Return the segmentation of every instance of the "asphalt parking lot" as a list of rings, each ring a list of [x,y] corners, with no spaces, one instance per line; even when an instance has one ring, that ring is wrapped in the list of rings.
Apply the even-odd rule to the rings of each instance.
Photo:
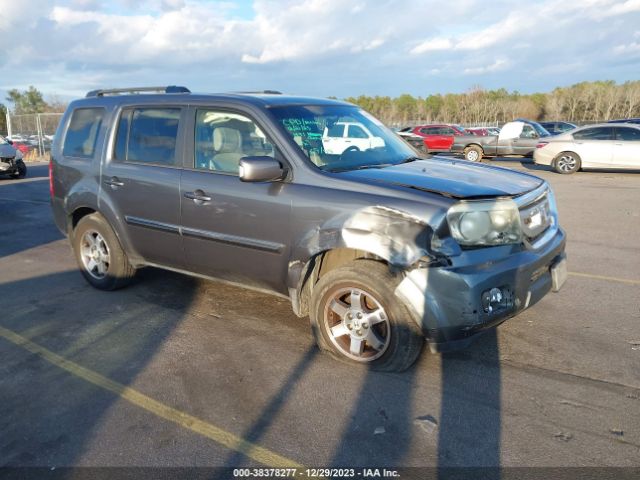
[[[443,355],[424,354],[415,367],[401,374],[382,374],[340,364],[315,349],[307,321],[296,318],[285,300],[217,283],[154,269],[140,271],[134,286],[110,294],[92,289],[77,271],[68,243],[56,230],[51,219],[46,165],[31,166],[26,180],[0,180],[0,466],[278,466],[293,464],[312,466],[640,466],[640,175],[636,173],[583,172],[565,177],[517,159],[501,159],[494,164],[537,174],[552,184],[559,204],[561,223],[568,233],[569,278],[564,288],[483,337],[465,351]]]

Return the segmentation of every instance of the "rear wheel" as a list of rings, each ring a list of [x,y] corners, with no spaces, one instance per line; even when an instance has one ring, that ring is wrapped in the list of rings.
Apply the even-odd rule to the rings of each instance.
[[[572,152],[562,152],[555,158],[554,163],[554,167],[555,171],[561,174],[571,174],[577,172],[581,167],[581,159],[576,153]]]
[[[27,168],[23,161],[17,161],[16,164],[17,170],[13,174],[12,172],[11,177],[15,179],[23,178],[26,176],[27,172]]]
[[[387,266],[378,262],[367,260],[358,260],[347,265],[335,269],[322,276],[313,291],[310,315],[318,346],[338,359],[347,363],[366,366],[375,370],[386,371],[402,371],[411,366],[419,355],[424,343],[423,335],[404,304],[393,293],[400,279],[391,274]]]
[[[481,161],[483,156],[483,152],[482,148],[476,145],[472,145],[464,148],[464,156],[467,161],[476,162]]]
[[[78,223],[73,233],[72,244],[80,270],[87,281],[96,288],[104,290],[114,290],[126,286],[135,274],[135,268],[131,266],[113,230],[106,220],[100,214],[92,214],[82,218]]]

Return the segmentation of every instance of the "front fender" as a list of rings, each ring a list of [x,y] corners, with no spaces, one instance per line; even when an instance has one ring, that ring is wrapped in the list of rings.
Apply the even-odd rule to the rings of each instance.
[[[313,259],[322,252],[342,248],[354,249],[376,256],[401,269],[410,266],[425,257],[433,257],[430,247],[433,230],[430,223],[438,225],[445,217],[429,222],[413,214],[396,209],[383,206],[368,206],[353,212],[343,213],[326,221],[300,239],[293,248],[289,265],[287,282],[289,290],[299,291],[313,267]]]

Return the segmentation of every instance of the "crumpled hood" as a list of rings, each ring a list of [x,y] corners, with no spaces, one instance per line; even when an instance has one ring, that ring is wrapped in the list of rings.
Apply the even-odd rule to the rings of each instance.
[[[16,154],[16,149],[14,149],[11,145],[7,144],[0,144],[0,158],[13,158]]]
[[[463,160],[421,160],[389,167],[364,169],[335,173],[338,177],[351,180],[408,187],[433,192],[460,199],[505,196],[516,196],[532,190],[542,184],[543,180],[535,176],[506,169],[473,163]]]

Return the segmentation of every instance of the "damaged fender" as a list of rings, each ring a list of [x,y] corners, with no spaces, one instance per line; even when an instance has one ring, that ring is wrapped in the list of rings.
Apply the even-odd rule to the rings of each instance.
[[[431,241],[433,234],[432,225],[439,225],[444,219],[444,212],[437,212],[430,216],[419,216],[415,214],[384,206],[368,206],[349,214],[343,214],[332,218],[307,234],[294,250],[289,267],[288,287],[294,306],[294,310],[298,311],[299,294],[313,270],[316,255],[331,250],[342,248],[359,250],[383,259],[393,266],[404,270],[422,260],[431,261],[436,257],[431,250]]]

